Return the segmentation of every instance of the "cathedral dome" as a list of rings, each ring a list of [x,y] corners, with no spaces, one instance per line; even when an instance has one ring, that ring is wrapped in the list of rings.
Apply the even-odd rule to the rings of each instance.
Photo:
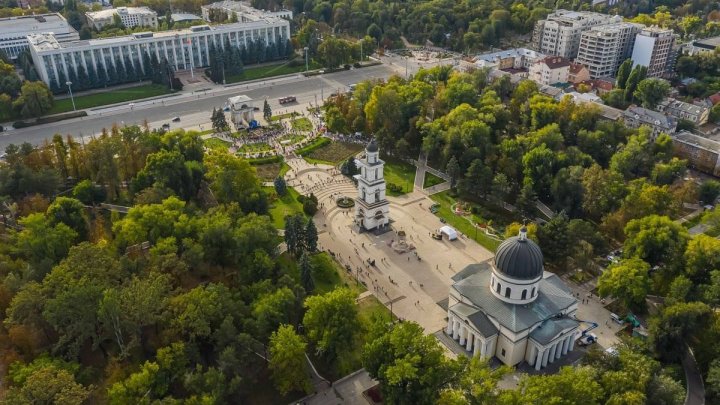
[[[496,269],[502,274],[513,279],[522,280],[532,280],[541,277],[543,273],[543,256],[541,250],[537,244],[531,240],[527,238],[527,233],[524,226],[520,232],[519,236],[509,238],[502,243],[497,249],[494,261]]]
[[[368,144],[366,147],[366,151],[369,152],[378,152],[378,146],[375,140],[373,138]]]

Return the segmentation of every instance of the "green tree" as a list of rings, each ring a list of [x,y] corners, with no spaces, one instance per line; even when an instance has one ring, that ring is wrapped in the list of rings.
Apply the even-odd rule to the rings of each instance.
[[[492,170],[488,167],[479,159],[473,160],[465,174],[465,178],[461,179],[458,184],[459,191],[463,194],[479,198],[486,196],[490,189],[492,182]]]
[[[314,345],[319,354],[328,359],[336,359],[343,353],[349,350],[360,326],[354,292],[345,288],[338,288],[323,295],[310,296],[305,301],[306,312],[303,321],[308,338]]]
[[[37,117],[43,115],[52,107],[54,102],[52,94],[50,90],[44,82],[38,81],[32,82],[26,81],[21,88],[20,96],[13,102],[13,108],[17,110],[24,117]]]
[[[296,296],[290,288],[286,287],[282,287],[273,292],[269,292],[258,297],[253,304],[252,313],[256,321],[259,337],[263,342],[268,338],[273,331],[283,324],[294,323],[297,321],[295,314],[297,313],[296,302]]]
[[[563,211],[551,218],[546,224],[539,228],[537,234],[540,246],[544,256],[547,260],[559,263],[565,259],[569,254],[572,245],[569,238],[568,229],[569,220],[567,216]]]
[[[273,332],[270,338],[269,351],[270,356],[269,361],[269,367],[272,373],[272,378],[275,386],[282,395],[286,395],[293,391],[301,391],[308,393],[311,391],[312,387],[309,375],[308,365],[305,356],[306,348],[307,344],[303,341],[302,337],[297,334],[292,326],[288,325],[281,325],[276,332]]]
[[[277,176],[273,182],[274,188],[276,192],[279,197],[282,197],[286,195],[288,191],[287,184],[285,180],[282,176]]]
[[[518,211],[522,216],[524,218],[532,218],[534,214],[536,209],[535,204],[537,200],[537,197],[535,193],[531,184],[525,184],[522,188],[516,200],[515,205]]]
[[[497,200],[505,202],[509,195],[512,188],[510,181],[504,173],[497,173],[493,178],[491,188],[491,193]]]
[[[714,204],[718,196],[720,196],[720,182],[715,180],[709,179],[704,181],[703,181],[699,188],[698,192],[700,201],[705,204]]]
[[[678,349],[684,346],[686,340],[700,334],[709,328],[713,317],[713,311],[707,304],[700,302],[692,302],[688,303],[678,303],[664,308],[659,316],[651,319],[649,330],[650,340],[651,345],[663,360],[677,360],[683,351]]]
[[[86,205],[92,205],[97,204],[105,200],[106,196],[105,191],[101,188],[94,185],[91,180],[87,180],[80,181],[73,189],[72,193],[73,197],[81,202]]]
[[[625,228],[626,239],[624,245],[624,257],[637,257],[654,266],[660,264],[671,265],[677,262],[685,251],[689,237],[685,228],[665,216],[651,215],[646,217],[630,221]]]
[[[269,121],[272,116],[272,110],[267,100],[267,99],[264,100],[263,111],[263,116],[265,119],[265,120],[269,122]]]
[[[231,155],[226,151],[213,150],[205,158],[206,175],[210,182],[210,186],[218,200],[226,203],[237,202],[244,212],[254,212],[260,214],[267,212],[268,206],[267,197],[261,188],[253,167],[245,160]]]
[[[640,65],[636,65],[631,72],[626,82],[624,90],[624,98],[626,102],[632,102],[634,98],[635,92],[638,86],[639,82],[643,80],[644,76],[643,69],[647,70],[644,66]]]
[[[211,119],[212,123],[213,130],[217,133],[227,131],[229,128],[225,115],[222,109],[215,109],[214,107]]]
[[[601,296],[612,296],[622,301],[625,306],[629,308],[643,308],[645,297],[650,290],[649,265],[639,258],[623,259],[619,262],[607,268],[600,277],[598,281],[598,291]]]
[[[697,283],[706,283],[709,279],[711,271],[720,270],[720,240],[704,234],[699,234],[692,238],[688,243],[684,253],[685,265],[685,274]]]
[[[458,178],[462,175],[462,171],[457,158],[453,155],[448,162],[446,166],[446,170],[451,179],[451,187],[455,187],[456,182]]]
[[[300,271],[301,284],[307,293],[310,294],[315,290],[315,285],[312,276],[312,266],[308,257],[308,253],[303,253],[300,258],[298,266]]]
[[[80,240],[86,240],[88,233],[88,224],[84,212],[85,209],[82,203],[77,199],[60,196],[56,198],[46,211],[46,216],[52,226],[62,223],[66,225],[75,232]]]
[[[543,144],[538,147],[534,148],[525,154],[522,159],[523,164],[524,184],[530,184],[537,195],[543,198],[550,198],[551,191],[551,187],[557,165],[556,161],[557,157],[556,153]]]
[[[632,59],[628,58],[620,66],[617,75],[616,80],[615,87],[619,89],[624,89],[629,76],[632,69],[632,65],[633,63]]]
[[[58,223],[54,225],[42,214],[36,213],[23,218],[18,221],[24,229],[17,234],[17,247],[32,267],[35,272],[35,279],[41,279],[50,269],[53,265],[57,263],[67,255],[73,243],[77,237],[77,233],[63,223]]]
[[[633,96],[641,103],[643,107],[650,109],[655,109],[658,104],[667,97],[670,91],[670,85],[666,80],[655,78],[648,78],[639,82]]]
[[[469,358],[462,356],[458,358],[458,365],[459,369],[457,380],[453,388],[447,388],[442,391],[438,400],[438,405],[465,404],[499,404],[503,391],[498,388],[498,383],[507,375],[513,371],[510,367],[504,366],[493,369],[489,366],[489,361],[476,356]]]
[[[573,404],[600,405],[604,396],[603,390],[597,379],[597,373],[592,367],[562,367],[558,373],[550,375],[544,375],[528,376],[521,380],[519,389],[513,393],[520,399],[515,403],[532,404]]]
[[[312,218],[308,218],[303,235],[304,235],[304,250],[309,253],[313,253],[317,251],[318,236],[318,232],[316,227]]]
[[[27,376],[21,386],[17,387],[9,387],[4,398],[4,402],[10,404],[39,404],[80,405],[88,402],[93,386],[86,387],[76,381],[73,375],[66,370],[51,365],[34,370],[31,374]]]

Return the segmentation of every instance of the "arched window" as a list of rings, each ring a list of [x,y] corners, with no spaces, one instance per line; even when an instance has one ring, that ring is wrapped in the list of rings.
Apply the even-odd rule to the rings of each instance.
[[[534,297],[536,294],[536,288],[534,287],[532,288],[531,297]]]
[[[527,289],[523,289],[521,296],[522,301],[523,300],[526,299],[527,293]]]
[[[496,292],[499,294],[501,290],[501,283],[498,282],[496,288]]]
[[[510,297],[511,291],[510,287],[506,287],[505,293],[505,297]]]

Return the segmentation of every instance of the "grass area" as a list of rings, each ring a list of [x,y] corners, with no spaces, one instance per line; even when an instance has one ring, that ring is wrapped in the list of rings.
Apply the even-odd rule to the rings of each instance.
[[[228,142],[217,138],[208,138],[203,140],[203,145],[209,149],[213,149],[227,150],[231,145],[232,144]]]
[[[277,196],[273,187],[263,187],[271,196],[271,206],[269,212],[273,222],[273,225],[278,229],[284,229],[285,225],[284,220],[285,216],[299,213],[303,214],[302,204],[296,200],[299,194],[294,188],[288,187],[288,193],[282,197]]]
[[[308,162],[313,163],[321,163],[335,165],[345,160],[361,151],[363,149],[363,145],[354,143],[344,142],[331,142],[324,146],[316,149],[309,153],[305,157]]]
[[[413,165],[397,159],[387,158],[389,159],[385,159],[384,175],[387,185],[387,194],[391,196],[396,196],[411,192],[414,187],[414,181],[416,169]]]
[[[261,142],[256,143],[252,143],[244,144],[236,151],[239,153],[257,153],[270,152],[275,149],[268,144]]]
[[[300,142],[307,137],[305,136],[307,135],[289,133],[277,139],[282,143],[284,141],[291,141],[286,144],[288,145],[293,145]]]
[[[284,162],[280,162],[278,163],[271,163],[258,165],[254,166],[258,177],[261,181],[272,181],[279,176],[283,176],[291,168]]]
[[[442,183],[446,181],[445,180],[431,173],[426,171],[423,184],[423,188],[428,188]]]
[[[286,62],[286,63],[262,66],[257,67],[245,68],[242,74],[237,75],[233,75],[226,77],[226,83],[230,84],[249,80],[253,80],[265,78],[296,73],[300,73],[305,71],[305,63],[297,66],[290,66],[290,64]],[[308,69],[316,69],[321,66],[315,62],[311,62]]]
[[[300,148],[295,151],[296,154],[303,157],[309,154],[317,149],[324,147],[332,142],[330,139],[321,137],[316,138],[306,145]]]
[[[128,88],[114,90],[110,89],[106,92],[102,92],[83,96],[78,96],[74,97],[75,104],[77,109],[84,109],[117,103],[127,102],[140,99],[168,94],[171,91],[162,85],[152,84]],[[71,111],[73,110],[72,103],[72,99],[68,99],[56,100],[52,108],[48,111],[47,115]]]
[[[464,234],[465,236],[475,240],[482,246],[493,252],[496,250],[500,242],[486,235],[480,230],[473,226],[467,219],[452,212],[451,207],[456,201],[447,191],[430,196],[433,201],[440,204],[440,208],[436,215],[446,220],[448,224]]]
[[[311,122],[308,118],[304,117],[300,117],[302,118],[294,119],[291,123],[292,129],[294,129],[300,131],[312,131],[313,127]]]
[[[276,122],[282,120],[282,119],[291,118],[300,114],[297,112],[289,112],[291,113],[287,113],[271,116],[270,121],[271,122]]]

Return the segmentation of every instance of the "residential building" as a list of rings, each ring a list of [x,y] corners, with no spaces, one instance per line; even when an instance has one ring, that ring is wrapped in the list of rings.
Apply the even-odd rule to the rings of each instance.
[[[568,82],[568,78],[571,62],[565,58],[557,56],[549,56],[536,62],[530,66],[528,78],[542,85],[549,85],[559,83],[564,83]]]
[[[32,57],[40,78],[51,87],[69,76],[70,69],[76,70],[82,65],[87,73],[91,67],[98,74],[122,67],[129,62],[137,71],[147,69],[144,65],[144,54],[153,55],[159,60],[165,59],[175,71],[208,66],[210,59],[209,49],[211,44],[219,48],[224,48],[229,41],[231,46],[247,48],[252,41],[284,47],[290,36],[289,21],[281,18],[268,17],[263,20],[211,26],[205,25],[191,27],[187,29],[171,31],[136,33],[126,36],[61,43],[51,34],[35,34],[28,37]]]
[[[146,7],[120,7],[116,8],[111,8],[93,12],[86,12],[85,14],[88,24],[99,31],[105,26],[113,24],[116,14],[122,23],[126,28],[133,28],[139,26],[153,28],[158,28],[158,22],[157,13]]]
[[[571,63],[569,67],[568,73],[568,77],[567,81],[574,84],[578,84],[591,80],[590,72],[587,67],[582,64],[578,63]]]
[[[604,77],[592,80],[592,86],[596,93],[600,96],[608,93],[614,89],[615,83],[615,79],[610,77]]]
[[[390,219],[389,216],[389,202],[386,198],[386,183],[384,177],[384,161],[379,158],[379,147],[374,139],[368,143],[365,149],[365,158],[356,160],[360,173],[354,176],[357,182],[357,195],[355,199],[355,225],[362,231],[368,231],[383,232],[389,230]]]
[[[31,34],[44,33],[53,33],[58,42],[72,41],[79,39],[79,34],[73,27],[69,25],[64,17],[58,13],[50,13],[31,16],[27,16],[0,18],[0,50],[4,51],[11,59],[16,59],[19,54],[28,48],[29,44],[27,36]]]
[[[710,108],[685,102],[672,98],[667,98],[658,105],[658,110],[679,120],[686,120],[691,122],[698,126],[705,124],[709,120]]]
[[[712,52],[719,48],[720,48],[720,35],[715,37],[707,38],[693,41],[689,44],[685,45],[684,53],[692,55],[703,52]]]
[[[533,48],[538,51],[550,55],[556,55],[572,59],[577,56],[580,44],[581,34],[590,28],[595,26],[622,22],[622,17],[592,12],[585,12],[562,10],[558,10],[548,15],[545,20],[541,20],[536,23],[533,34]]]
[[[444,332],[456,341],[469,355],[484,358],[496,358],[506,365],[513,366],[526,362],[536,370],[540,370],[573,350],[576,339],[582,335],[576,317],[578,302],[573,293],[557,275],[544,271],[542,252],[538,245],[528,238],[526,228],[522,227],[518,236],[506,239],[497,249],[494,260],[469,265],[452,277],[454,283],[450,288],[448,303],[448,324]]]
[[[705,173],[715,176],[720,176],[720,142],[698,135],[686,131],[682,131],[672,135],[673,143],[674,155],[680,158],[688,161],[689,166]]]
[[[665,75],[674,58],[673,53],[673,46],[675,42],[675,35],[672,29],[667,29],[656,27],[645,27],[636,36],[635,43],[632,54],[633,66],[640,65],[648,67],[647,77],[661,77]]]
[[[526,48],[517,48],[513,49],[478,55],[473,58],[475,67],[480,68],[488,68],[501,70],[512,69],[523,69],[527,70],[534,63],[541,59],[545,58],[545,54]]]
[[[631,56],[636,35],[643,25],[624,22],[622,23],[596,26],[582,33],[577,57],[575,61],[587,66],[592,79],[609,76],[615,76],[621,63]]]
[[[638,128],[644,125],[649,127],[652,131],[652,139],[656,138],[661,133],[672,134],[675,132],[677,125],[677,120],[673,117],[667,116],[663,113],[632,105],[623,114],[623,118],[626,126],[633,128]]]
[[[267,11],[255,9],[247,2],[226,0],[206,5],[201,7],[202,17],[205,21],[212,22],[214,12],[220,11],[225,14],[227,20],[231,20],[235,16],[238,22],[245,22],[256,21],[259,19],[270,16],[292,20],[292,10]]]

